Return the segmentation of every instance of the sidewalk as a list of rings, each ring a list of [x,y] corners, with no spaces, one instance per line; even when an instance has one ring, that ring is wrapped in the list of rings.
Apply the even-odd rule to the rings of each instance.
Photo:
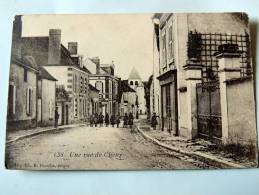
[[[53,131],[71,128],[83,126],[87,125],[85,123],[81,123],[79,124],[73,124],[58,126],[57,128],[50,126],[52,127],[38,127],[34,129],[21,130],[8,132],[6,136],[7,136],[6,140],[6,144],[12,143],[12,142],[20,140],[26,138],[34,136],[41,134],[46,133]]]
[[[152,130],[147,122],[148,121],[138,121],[138,131],[147,139],[162,147],[166,148],[175,152],[181,153],[188,156],[201,160],[212,165],[216,165],[217,167],[224,168],[240,168],[255,167],[257,163],[252,162],[245,158],[234,159],[232,155],[228,153],[221,151],[216,151],[211,148],[215,147],[215,143],[201,139],[189,140],[185,138],[181,137],[177,137],[169,134],[168,132],[159,130]]]

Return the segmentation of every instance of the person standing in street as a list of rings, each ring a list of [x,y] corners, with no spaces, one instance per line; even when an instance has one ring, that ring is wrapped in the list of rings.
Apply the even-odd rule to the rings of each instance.
[[[113,115],[111,115],[110,119],[110,123],[112,126],[113,127],[114,127],[115,121],[115,116]]]
[[[58,124],[59,115],[58,111],[58,107],[56,107],[55,110],[55,122],[54,127],[57,128]]]
[[[127,128],[128,122],[128,116],[126,112],[123,119],[123,128],[127,127],[125,128]]]
[[[102,113],[100,113],[99,116],[99,123],[101,128],[103,125],[104,120],[103,122],[104,118],[104,117]]]
[[[95,127],[97,127],[99,119],[98,115],[99,114],[95,113],[94,120]]]
[[[90,127],[93,127],[94,121],[94,115],[92,115],[94,114],[90,115],[90,120],[89,121],[90,123]]]
[[[105,124],[107,128],[109,125],[109,115],[106,111],[105,118]]]
[[[131,129],[132,129],[133,123],[134,118],[132,112],[130,112],[128,121],[130,121],[128,123]]]
[[[117,114],[116,119],[117,128],[119,128],[120,120],[120,118]]]
[[[151,118],[151,127],[155,130],[156,130],[157,122],[157,117],[155,112],[154,112]]]

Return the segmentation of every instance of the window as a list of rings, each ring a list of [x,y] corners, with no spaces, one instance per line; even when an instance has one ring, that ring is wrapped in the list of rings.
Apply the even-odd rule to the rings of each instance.
[[[166,112],[168,117],[171,117],[171,104],[170,89],[170,85],[166,85],[165,88],[166,102],[165,101],[166,105]]]
[[[138,81],[135,81],[135,85],[138,86]]]
[[[31,115],[32,109],[32,89],[31,88],[27,88],[26,93],[26,113],[27,115]]]
[[[133,85],[133,81],[130,81],[130,85]]]
[[[173,41],[172,30],[172,26],[170,26],[169,29],[169,40],[168,44],[169,52],[169,59],[172,59],[173,57]]]
[[[24,82],[27,82],[28,78],[26,77],[28,77],[28,73],[27,69],[24,69]]]
[[[9,87],[9,91],[8,106],[8,114],[11,115],[15,114],[16,100],[16,86],[12,83],[10,83]]]
[[[76,97],[74,100],[74,116],[77,117],[78,115],[78,103]]]
[[[166,66],[166,36],[164,33],[162,36],[162,65],[165,66]]]

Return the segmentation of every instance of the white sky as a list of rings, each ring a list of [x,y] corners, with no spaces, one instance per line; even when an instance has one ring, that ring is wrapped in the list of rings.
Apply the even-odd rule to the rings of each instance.
[[[153,14],[117,14],[95,15],[39,15],[23,16],[23,36],[48,36],[49,29],[54,28],[61,29],[61,41],[67,48],[67,42],[72,41],[78,42],[78,53],[90,57],[99,56],[101,60],[101,63],[111,63],[113,59],[115,65],[115,74],[124,79],[127,78],[133,66],[135,66],[143,80],[147,80],[152,73],[152,61],[153,57],[152,49],[153,45],[152,40],[153,27],[151,18]]]

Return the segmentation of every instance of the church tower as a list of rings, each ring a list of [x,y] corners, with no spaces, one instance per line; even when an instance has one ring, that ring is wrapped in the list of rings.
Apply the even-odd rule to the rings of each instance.
[[[130,87],[136,91],[136,93],[138,101],[138,110],[140,115],[146,114],[147,109],[146,108],[145,92],[144,85],[142,81],[142,79],[139,74],[135,67],[134,66],[130,73],[128,79],[128,83]]]

